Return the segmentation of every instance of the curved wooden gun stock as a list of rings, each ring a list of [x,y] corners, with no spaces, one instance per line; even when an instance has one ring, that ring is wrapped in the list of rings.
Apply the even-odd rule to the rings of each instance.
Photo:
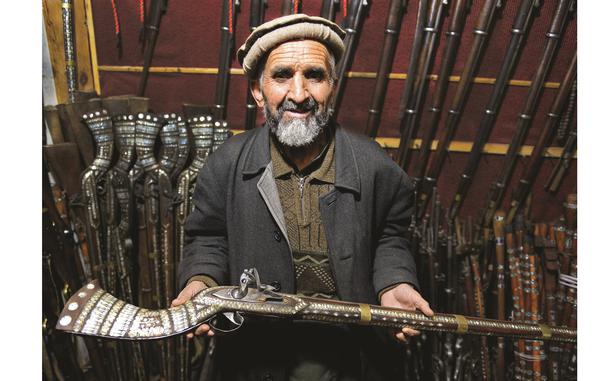
[[[439,313],[430,318],[420,312],[370,305],[276,293],[266,289],[248,288],[246,296],[238,296],[239,286],[223,286],[205,289],[183,305],[167,309],[149,310],[132,305],[116,298],[102,289],[94,280],[82,288],[68,300],[57,324],[57,329],[75,334],[130,340],[160,339],[184,333],[209,320],[218,314],[226,312],[238,312],[248,315],[271,316],[328,323],[358,324],[394,328],[409,326],[418,330],[494,336],[504,336],[533,339],[569,342],[576,342],[576,330],[564,327],[551,327],[540,324],[531,324]]]

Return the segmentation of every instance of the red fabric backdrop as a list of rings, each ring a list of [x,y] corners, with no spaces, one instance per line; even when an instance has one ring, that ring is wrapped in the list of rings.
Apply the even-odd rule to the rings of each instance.
[[[152,66],[217,67],[220,41],[220,20],[223,0],[169,0],[167,11],[163,18]],[[111,1],[92,1],[99,65],[143,65],[143,53],[137,39],[141,29],[138,0],[117,1],[123,44],[123,56],[118,58]],[[182,103],[213,104],[216,76],[204,74],[152,74],[149,79],[146,96],[150,97],[153,112],[180,111]],[[390,0],[372,0],[369,6],[351,70],[375,72],[378,66]],[[558,0],[545,0],[536,11],[512,79],[531,80],[540,59],[550,21]],[[551,195],[543,190],[543,185],[557,159],[546,159],[534,187],[532,217],[538,221],[551,221],[559,216],[566,194],[576,191],[576,162],[572,165],[557,194]],[[505,0],[498,14],[477,76],[495,78],[510,38],[510,28],[521,1]],[[375,79],[350,78],[346,82],[345,93],[338,119],[340,124],[354,132],[364,132]],[[509,143],[514,133],[517,118],[527,93],[528,87],[509,86],[489,141],[495,143]],[[475,178],[461,211],[461,216],[476,215],[491,183],[496,178],[504,160],[503,156],[485,155],[476,173]],[[473,84],[454,140],[473,141],[484,108],[492,89],[489,84]],[[398,109],[405,80],[390,80],[378,137],[399,137]],[[403,21],[392,72],[405,74],[410,54],[418,1],[409,0]],[[571,15],[547,81],[561,82],[576,48],[576,18]],[[233,75],[230,80],[228,107],[228,120],[232,129],[241,129],[245,118],[246,78],[241,75]],[[457,182],[466,162],[467,154],[451,153],[438,183],[443,206],[448,207],[456,190]],[[100,75],[102,96],[135,93],[140,74],[102,71]],[[472,28],[484,0],[473,0],[452,75],[460,75],[472,40]],[[526,141],[530,145],[535,143],[557,90],[545,88]],[[250,2],[243,0],[237,16],[236,36],[238,47],[249,33]],[[281,15],[281,0],[268,0],[265,21]],[[322,0],[303,0],[303,13],[319,15]],[[518,163],[504,202],[506,208],[510,193],[524,169],[526,158]],[[440,39],[432,73],[438,73],[445,40],[444,32]],[[430,81],[425,107],[429,104],[434,91],[435,81]],[[456,83],[450,83],[444,112],[456,88]],[[449,19],[445,17],[442,28],[443,32],[447,30]],[[342,14],[338,11],[336,22],[341,23]],[[238,68],[238,63],[233,60],[233,67]]]

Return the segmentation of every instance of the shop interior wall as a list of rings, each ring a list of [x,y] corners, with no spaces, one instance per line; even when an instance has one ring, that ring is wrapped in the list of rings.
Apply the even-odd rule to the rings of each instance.
[[[218,68],[222,0],[168,0],[167,13],[163,17],[152,66],[157,67],[183,67]],[[122,55],[118,53],[113,12],[110,1],[93,1],[93,14],[102,96],[135,94],[140,73],[107,71],[106,66],[142,66],[143,51],[139,41],[141,29],[139,1],[116,1],[122,41]],[[153,112],[180,111],[183,103],[214,104],[215,74],[151,73],[146,91]],[[350,71],[363,72],[377,72],[390,0],[371,0]],[[559,0],[544,0],[536,10],[512,79],[531,80],[539,63],[552,15]],[[536,221],[551,221],[559,217],[566,194],[576,192],[576,161],[572,164],[558,192],[551,195],[542,188],[557,159],[546,157],[533,188],[531,218]],[[520,4],[519,0],[504,0],[496,18],[477,77],[496,78],[510,37],[512,22]],[[375,83],[373,78],[349,78],[346,82],[345,94],[337,120],[345,129],[363,134]],[[510,85],[488,142],[509,144],[529,87]],[[464,217],[477,215],[491,183],[495,180],[504,160],[503,155],[484,155],[460,214]],[[492,89],[492,85],[474,83],[454,140],[473,141],[485,106]],[[392,73],[406,73],[412,44],[418,1],[408,0],[392,69]],[[399,137],[399,104],[405,80],[391,79],[389,85],[378,137]],[[575,12],[570,17],[546,82],[561,82],[576,48],[576,19]],[[455,193],[460,175],[464,168],[468,154],[451,152],[446,162],[438,184],[443,207],[448,207]],[[234,74],[230,79],[227,120],[232,129],[243,129],[247,83],[245,76]],[[453,74],[459,76],[472,42],[472,29],[484,0],[472,0]],[[546,115],[557,92],[556,88],[544,87],[525,145],[534,145],[542,129]],[[243,0],[237,14],[236,39],[238,48],[249,33],[250,2]],[[528,159],[523,157],[517,164],[503,205],[506,209],[511,191],[517,183]],[[445,16],[432,74],[438,74],[448,22]],[[265,21],[281,15],[281,0],[268,0]],[[319,15],[322,0],[303,0],[303,13]],[[444,116],[458,83],[451,82],[443,111]],[[424,106],[427,107],[434,92],[435,81],[430,81]],[[343,15],[339,10],[336,21],[341,22]],[[234,59],[232,68],[240,68]],[[426,113],[420,125],[425,125]],[[396,150],[388,149],[390,156]],[[257,118],[262,122],[260,111]]]

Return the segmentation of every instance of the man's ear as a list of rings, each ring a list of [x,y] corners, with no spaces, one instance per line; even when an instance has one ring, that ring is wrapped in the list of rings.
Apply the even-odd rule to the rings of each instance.
[[[258,80],[250,80],[250,90],[253,97],[258,106],[258,107],[262,108],[264,105],[264,99],[262,89],[260,88],[260,84]]]

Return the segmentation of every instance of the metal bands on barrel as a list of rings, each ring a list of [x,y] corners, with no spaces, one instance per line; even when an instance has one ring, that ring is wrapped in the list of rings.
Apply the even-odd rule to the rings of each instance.
[[[359,324],[363,325],[367,325],[371,323],[372,317],[370,305],[366,304],[359,304],[360,310],[360,320]]]
[[[542,324],[539,325],[539,326],[542,333],[544,339],[550,339],[552,336],[551,330],[549,326]]]
[[[468,322],[466,318],[462,315],[455,314],[454,316],[456,320],[457,326],[456,333],[461,334],[468,332]]]

